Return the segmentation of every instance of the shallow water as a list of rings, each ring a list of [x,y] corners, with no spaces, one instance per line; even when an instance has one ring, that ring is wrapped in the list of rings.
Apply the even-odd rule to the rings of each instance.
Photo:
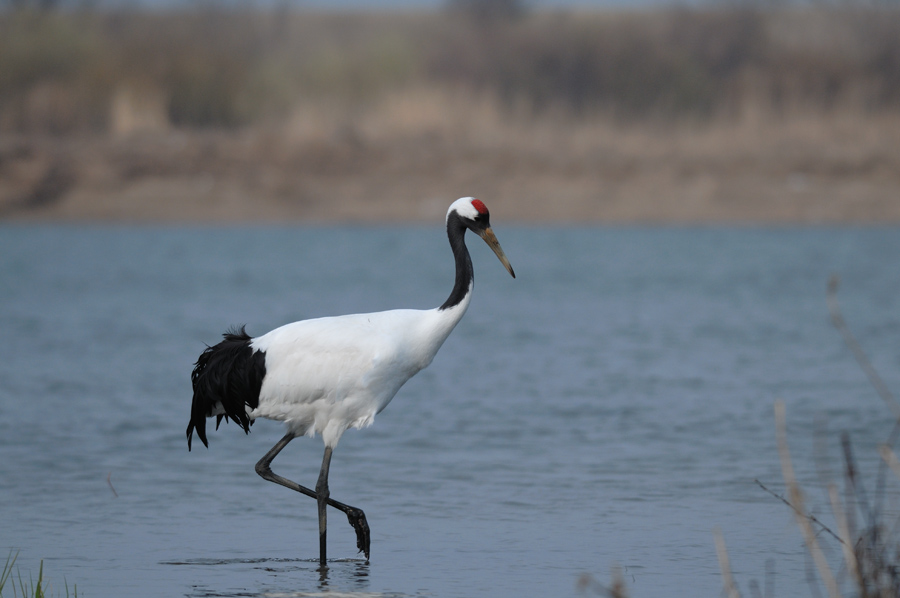
[[[15,550],[25,578],[42,560],[55,592],[74,584],[83,596],[571,596],[583,574],[608,584],[612,566],[620,565],[633,597],[720,596],[721,582],[711,530],[722,528],[738,584],[746,594],[751,583],[774,584],[776,596],[806,596],[808,558],[788,508],[758,488],[754,478],[782,492],[771,410],[776,397],[785,399],[795,466],[817,513],[829,522],[821,469],[839,467],[838,433],[849,431],[866,481],[876,476],[876,445],[886,439],[893,422],[829,322],[824,291],[830,273],[842,275],[841,301],[846,317],[890,387],[900,389],[900,231],[893,229],[531,229],[499,226],[496,231],[519,277],[513,281],[479,239],[470,239],[478,286],[469,312],[429,368],[408,383],[370,429],[346,433],[335,453],[330,477],[332,497],[365,509],[373,531],[371,563],[359,559],[352,530],[337,511],[330,514],[329,569],[318,571],[315,502],[256,477],[252,466],[283,433],[280,423],[259,420],[248,437],[232,424],[210,434],[210,449],[187,451],[184,433],[190,411],[190,368],[200,351],[230,325],[246,323],[252,335],[296,319],[352,312],[440,305],[452,286],[453,265],[443,234],[438,228],[164,228],[6,226],[0,229],[0,456],[0,551]],[[297,439],[274,463],[275,472],[314,486],[323,447],[319,440]]]

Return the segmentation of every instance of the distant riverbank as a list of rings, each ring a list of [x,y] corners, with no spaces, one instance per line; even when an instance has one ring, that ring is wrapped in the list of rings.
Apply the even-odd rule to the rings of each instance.
[[[371,112],[353,115],[317,111],[297,115],[283,126],[232,131],[185,132],[176,130],[123,136],[85,135],[62,137],[0,136],[0,219],[12,221],[213,222],[437,222],[453,199],[467,194],[482,197],[505,221],[584,223],[900,223],[900,117],[858,118],[812,117],[697,125],[615,125],[601,119],[588,122],[563,119],[518,120],[497,114],[489,102],[454,101],[425,95],[421,98],[398,95]]]
[[[468,194],[482,197],[508,221],[578,223],[865,223],[900,222],[900,9],[859,3],[811,7],[734,5],[633,10],[529,10],[526,3],[450,2],[446,10],[361,12],[293,10],[286,2],[271,6],[199,4],[172,10],[40,9],[35,2],[0,14],[0,220],[176,222],[437,222],[452,199]],[[483,12],[492,6],[518,10]]]

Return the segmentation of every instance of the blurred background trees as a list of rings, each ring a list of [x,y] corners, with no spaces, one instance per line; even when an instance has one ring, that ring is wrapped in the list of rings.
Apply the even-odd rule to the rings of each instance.
[[[900,10],[895,6],[863,2],[832,4],[747,3],[683,7],[661,6],[637,10],[539,10],[519,0],[450,0],[441,11],[327,13],[313,10],[292,10],[287,4],[265,5],[190,3],[177,8],[143,10],[133,6],[99,9],[86,2],[60,6],[60,0],[5,0],[0,16],[0,132],[65,133],[135,127],[235,128],[284,118],[298,107],[315,100],[357,106],[376,100],[382,93],[406,89],[462,90],[473,96],[490,95],[510,110],[634,120],[739,118],[748,112],[780,114],[792,111],[842,111],[868,113],[900,109]]]
[[[466,193],[489,197],[494,208],[523,219],[546,218],[546,199],[553,199],[555,219],[582,222],[899,222],[900,213],[900,5],[872,0],[725,0],[721,3],[593,8],[547,7],[525,0],[449,0],[436,9],[330,11],[279,0],[251,2],[200,0],[154,5],[93,0],[0,0],[0,217],[67,219],[440,220],[448,201]]]

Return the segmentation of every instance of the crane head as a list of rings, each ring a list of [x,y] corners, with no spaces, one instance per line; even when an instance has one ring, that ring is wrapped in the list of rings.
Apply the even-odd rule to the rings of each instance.
[[[497,256],[510,275],[515,279],[515,273],[509,261],[501,247],[491,227],[489,210],[481,200],[471,197],[463,197],[452,203],[448,211],[448,216],[455,211],[467,228],[482,238]]]

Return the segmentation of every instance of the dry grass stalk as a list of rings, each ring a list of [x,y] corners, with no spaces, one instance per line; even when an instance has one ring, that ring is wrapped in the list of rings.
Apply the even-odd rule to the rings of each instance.
[[[592,575],[585,573],[580,576],[577,585],[578,590],[583,593],[589,592],[594,594],[611,598],[628,598],[627,588],[625,584],[622,568],[617,565],[612,568],[612,584],[608,587],[598,582]]]
[[[717,555],[723,580],[723,590],[727,598],[740,598],[741,595],[734,580],[728,554],[723,535],[720,528],[716,527],[713,531]]]
[[[828,483],[828,494],[832,505],[832,509],[837,523],[838,530],[840,534],[841,546],[847,568],[857,587],[864,587],[864,584],[857,557],[853,547],[853,543],[848,514],[841,502],[837,487],[834,483]]]
[[[609,594],[610,598],[628,598],[628,595],[626,587],[622,568],[617,565],[613,567],[612,574],[613,580],[612,585],[609,589]]]
[[[779,400],[775,404],[775,413],[776,433],[778,449],[781,461],[783,476],[794,511],[797,523],[801,530],[808,550],[814,562],[830,598],[842,598],[835,579],[819,544],[811,523],[805,512],[803,494],[794,472],[787,441],[786,426],[785,406],[783,401]]]
[[[832,275],[829,279],[826,298],[833,324],[841,335],[845,343],[851,350],[859,365],[864,372],[875,389],[891,410],[895,419],[900,419],[900,405],[868,358],[847,324],[841,312],[837,297],[837,291],[840,285],[840,278],[836,275]]]
[[[798,514],[807,517],[810,521],[812,523],[818,526],[820,530],[828,534],[839,542],[843,542],[842,538],[833,531],[812,514],[799,512],[793,504],[782,496],[774,492],[757,479],[753,481],[763,489],[763,490],[782,502],[793,510]]]
[[[879,476],[877,493],[873,502],[869,501],[861,482],[858,478],[856,465],[851,451],[848,437],[844,434],[842,441],[846,465],[845,478],[850,492],[847,506],[844,512],[847,518],[850,537],[856,538],[852,548],[857,570],[855,581],[861,598],[896,598],[900,593],[900,568],[897,563],[900,558],[900,548],[894,535],[895,531],[887,525],[880,505],[884,490],[883,468]],[[890,447],[886,445],[881,448],[881,455],[889,467],[899,469],[896,457]],[[858,507],[865,519],[865,527],[858,535],[853,532],[853,518]]]
[[[882,458],[896,476],[900,479],[900,461],[892,449],[887,445],[882,445],[880,448],[880,454]]]
[[[846,433],[841,436],[845,465],[845,478],[848,490],[848,503],[844,509],[841,505],[834,484],[829,485],[829,492],[835,515],[843,538],[843,551],[848,570],[853,577],[862,598],[893,598],[900,595],[900,567],[896,564],[900,558],[900,549],[883,519],[883,513],[881,505],[885,489],[885,473],[883,465],[879,470],[874,501],[869,501],[858,475],[849,437]],[[837,299],[839,280],[837,276],[832,276],[828,285],[827,300],[833,323],[879,395],[896,416],[900,407],[847,325],[841,313]],[[900,478],[900,464],[892,448],[900,432],[900,420],[897,420],[888,441],[879,448],[883,462]],[[853,526],[857,507],[861,510],[867,524],[858,536]],[[856,539],[851,546],[849,539]]]

